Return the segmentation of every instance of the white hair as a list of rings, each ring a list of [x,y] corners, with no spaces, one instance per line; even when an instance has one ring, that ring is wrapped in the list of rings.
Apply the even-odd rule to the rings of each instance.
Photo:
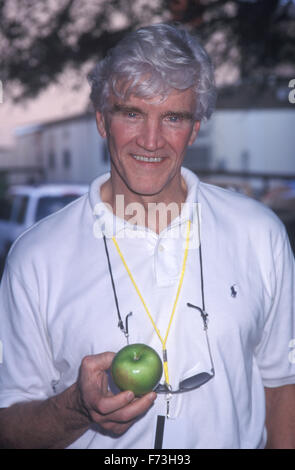
[[[167,24],[158,24],[141,28],[126,35],[115,47],[110,50],[105,58],[99,62],[88,76],[91,87],[91,92],[90,96],[95,109],[103,112],[107,109],[110,96],[112,92],[124,100],[132,93],[139,97],[148,98],[160,96],[165,99],[173,89],[180,90],[185,90],[192,87],[195,92],[196,100],[195,119],[200,121],[208,119],[214,110],[216,99],[216,89],[214,79],[214,73],[211,61],[205,50],[196,37],[189,34],[186,30]]]

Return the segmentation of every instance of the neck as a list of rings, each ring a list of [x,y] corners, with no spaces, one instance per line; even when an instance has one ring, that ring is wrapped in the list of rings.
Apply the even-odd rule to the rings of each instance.
[[[101,188],[101,200],[111,206],[113,213],[119,217],[123,218],[133,224],[147,227],[158,234],[168,226],[174,219],[180,215],[182,205],[185,201],[187,196],[187,188],[183,177],[179,174],[179,179],[171,184],[168,192],[167,189],[153,195],[144,195],[132,192],[123,182],[120,184],[115,183],[112,177],[103,184]]]

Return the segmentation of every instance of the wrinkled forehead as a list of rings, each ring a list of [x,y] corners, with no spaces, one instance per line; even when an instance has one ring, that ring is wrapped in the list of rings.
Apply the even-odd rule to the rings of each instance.
[[[160,104],[166,101],[169,97],[183,93],[189,88],[183,87],[184,89],[174,88],[165,81],[163,77],[146,73],[131,79],[128,77],[117,77],[111,81],[109,96],[109,101],[110,105],[114,100],[120,100],[123,102],[129,101],[132,96],[150,103]]]
[[[182,90],[178,90],[172,89],[166,98],[160,95],[156,95],[151,97],[142,97],[132,93],[122,98],[114,94],[111,94],[107,111],[112,113],[117,112],[140,112],[152,116],[160,116],[170,114],[177,114],[190,120],[194,120],[195,114],[195,96],[192,89]]]
[[[181,89],[174,88],[166,84],[158,86],[150,83],[150,75],[144,75],[135,80],[126,80],[122,79],[112,83],[114,84],[110,89],[107,107],[111,107],[116,103],[120,103],[125,104],[131,101],[136,101],[140,103],[160,105],[168,101],[173,101],[185,99],[189,96],[189,98],[195,105],[195,93],[192,87]]]

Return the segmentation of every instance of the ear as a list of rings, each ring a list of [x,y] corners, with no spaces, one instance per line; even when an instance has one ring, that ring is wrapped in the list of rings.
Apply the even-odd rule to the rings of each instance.
[[[195,121],[193,125],[192,133],[191,134],[188,145],[192,145],[197,137],[200,127],[201,122],[199,121]]]
[[[97,126],[99,133],[100,134],[102,138],[106,138],[106,133],[105,118],[103,114],[101,112],[97,111],[96,112],[96,120]]]

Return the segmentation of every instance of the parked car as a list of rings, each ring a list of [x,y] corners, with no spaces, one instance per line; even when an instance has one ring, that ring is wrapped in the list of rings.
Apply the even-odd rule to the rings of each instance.
[[[41,219],[55,212],[71,202],[88,191],[88,185],[62,184],[50,185],[44,184],[36,186],[20,185],[10,187],[4,198],[0,199],[0,278],[1,278],[6,256],[12,244],[21,233]]]

